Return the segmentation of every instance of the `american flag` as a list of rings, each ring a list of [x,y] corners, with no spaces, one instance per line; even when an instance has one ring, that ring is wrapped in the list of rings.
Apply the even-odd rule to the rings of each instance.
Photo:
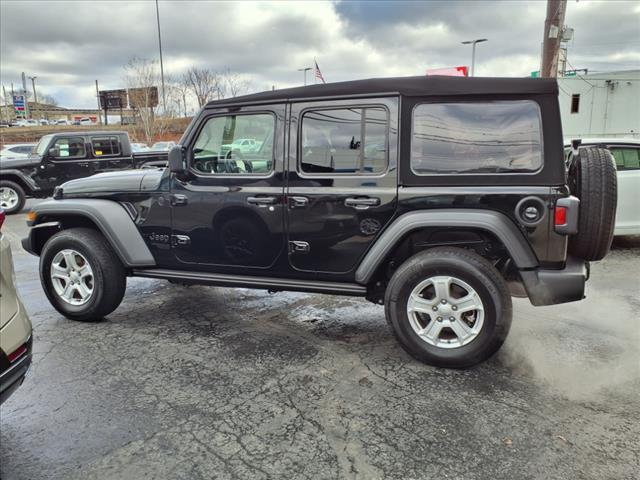
[[[317,61],[314,61],[315,65],[315,78],[321,80],[324,85],[326,82],[321,72],[317,63]]]

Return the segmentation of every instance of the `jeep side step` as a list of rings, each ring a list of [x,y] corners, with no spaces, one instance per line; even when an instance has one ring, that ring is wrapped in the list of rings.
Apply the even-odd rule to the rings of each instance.
[[[132,276],[171,280],[188,283],[245,288],[266,289],[272,291],[294,291],[353,296],[365,296],[367,292],[366,286],[353,283],[328,282],[307,280],[224,274],[215,274],[202,272],[184,271],[165,269],[132,269]]]

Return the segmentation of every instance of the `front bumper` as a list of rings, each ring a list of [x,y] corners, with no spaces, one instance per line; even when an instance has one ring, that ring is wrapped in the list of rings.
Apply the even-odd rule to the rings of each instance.
[[[585,284],[589,277],[589,265],[586,261],[573,257],[568,257],[564,269],[558,270],[537,269],[533,270],[520,271],[521,279],[531,303],[535,306],[551,305],[576,301],[584,299]]]

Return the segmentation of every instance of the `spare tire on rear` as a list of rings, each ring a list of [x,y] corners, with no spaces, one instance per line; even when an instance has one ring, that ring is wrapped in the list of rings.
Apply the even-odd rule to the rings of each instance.
[[[614,229],[617,199],[617,182],[615,162],[611,154],[607,149],[598,147],[582,147],[570,166],[569,173],[569,184],[573,194],[580,199],[578,226],[578,233],[569,239],[569,254],[590,261],[601,260],[608,252],[612,241]]]

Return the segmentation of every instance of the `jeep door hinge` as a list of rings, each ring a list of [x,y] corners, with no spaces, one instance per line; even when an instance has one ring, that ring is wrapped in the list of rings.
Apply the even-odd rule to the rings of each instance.
[[[310,246],[308,242],[300,241],[289,241],[289,252],[292,253],[309,253],[310,251]]]
[[[188,198],[186,195],[180,194],[172,194],[170,197],[170,202],[172,206],[178,206],[187,205],[188,203]]]
[[[190,245],[191,241],[190,237],[186,235],[172,235],[171,238],[171,242],[173,246],[185,246]]]

